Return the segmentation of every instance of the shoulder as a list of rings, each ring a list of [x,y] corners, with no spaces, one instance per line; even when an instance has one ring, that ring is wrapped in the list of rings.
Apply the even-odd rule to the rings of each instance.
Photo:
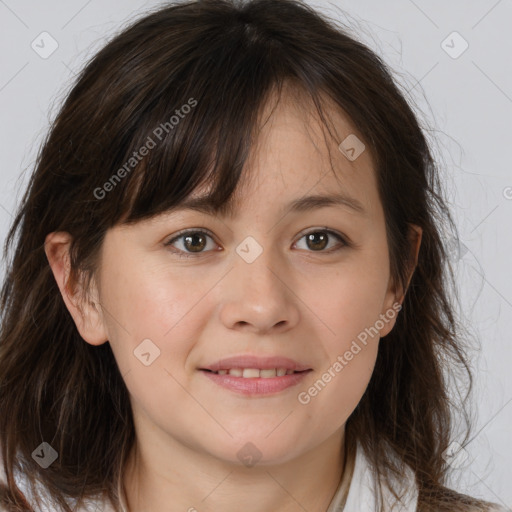
[[[393,488],[402,496],[398,502],[391,489],[383,482],[379,482],[361,445],[358,441],[356,444],[353,471],[345,504],[342,503],[341,488],[336,494],[327,512],[337,512],[341,510],[345,512],[357,512],[375,510],[382,510],[398,512],[416,512],[418,499],[418,492],[414,474],[410,468],[405,468],[403,482],[392,482],[397,485]]]
[[[512,508],[481,500],[472,497],[458,492],[452,489],[444,487],[441,487],[435,491],[437,492],[423,496],[418,507],[418,512],[512,512]]]
[[[363,510],[391,510],[398,512],[512,512],[512,508],[475,499],[445,487],[438,488],[436,493],[427,495],[419,490],[414,471],[407,464],[403,470],[401,481],[394,480],[390,482],[384,481],[379,482],[370,462],[361,445],[357,443],[354,471],[345,507],[343,512],[359,512]],[[335,504],[328,512],[335,512],[339,510]],[[397,502],[395,491],[401,498]],[[382,496],[383,504],[377,497]],[[393,487],[389,488],[388,483]]]
[[[508,507],[508,508],[497,504],[491,503],[487,503],[484,505],[485,509],[484,507],[485,512],[512,512],[512,508]],[[479,510],[475,509],[475,512],[479,512]]]
[[[507,508],[496,504],[485,502],[470,505],[464,502],[443,503],[432,503],[419,505],[417,512],[512,512],[512,508]]]
[[[15,483],[28,503],[38,512],[55,512],[57,508],[49,496],[41,482],[36,481],[36,491],[42,502],[40,507],[36,505],[30,483],[25,473],[17,471],[15,471],[14,476]],[[111,505],[109,500],[98,497],[85,500],[83,504],[77,506],[76,500],[70,499],[65,499],[75,512],[97,512],[100,510],[103,512],[115,512]],[[13,509],[2,503],[2,498],[5,498],[9,490],[6,475],[4,468],[4,462],[2,457],[1,444],[0,445],[0,512],[12,512]]]

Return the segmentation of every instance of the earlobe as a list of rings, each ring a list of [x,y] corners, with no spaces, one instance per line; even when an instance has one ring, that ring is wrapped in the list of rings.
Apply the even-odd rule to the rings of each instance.
[[[47,235],[45,242],[45,252],[49,263],[65,304],[74,321],[78,331],[85,341],[93,345],[100,345],[108,341],[100,306],[98,302],[96,285],[92,283],[93,290],[88,290],[84,293],[79,294],[81,283],[72,283],[70,279],[71,269],[69,250],[72,238],[70,234],[65,232],[54,232]],[[96,298],[91,301],[87,299],[91,295]]]

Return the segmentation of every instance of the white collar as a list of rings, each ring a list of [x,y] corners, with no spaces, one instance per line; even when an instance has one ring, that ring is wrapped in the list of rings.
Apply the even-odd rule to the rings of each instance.
[[[345,492],[345,485],[342,481],[326,512],[351,512],[378,511],[377,490],[376,478],[361,445],[357,443],[356,453],[352,477],[349,486],[348,496],[344,508],[342,503]],[[392,493],[387,487],[383,488],[383,495],[385,502],[385,512],[415,512],[417,508],[418,492],[413,472],[408,467],[401,490],[405,494],[402,501],[397,503]],[[121,503],[121,512],[127,511],[123,492],[119,488],[119,494]]]
[[[357,443],[356,453],[352,477],[349,486],[349,490],[345,506],[343,507],[342,503],[346,487],[342,481],[326,512],[351,512],[374,511],[378,510],[376,478],[360,444]],[[418,494],[413,472],[408,467],[400,491],[404,492],[403,502],[397,503],[388,487],[383,488],[383,495],[386,503],[384,510],[392,512],[416,512]],[[96,505],[101,505],[104,511],[108,512],[112,510],[109,504],[94,500],[87,500],[83,511],[97,510]],[[22,491],[27,497],[30,493],[23,479],[17,474],[16,480]],[[121,508],[123,512],[127,511],[124,494],[120,486],[119,493]],[[50,507],[42,510],[51,512],[54,508]],[[90,504],[94,508],[89,508]]]
[[[353,473],[345,506],[343,507],[342,503],[344,495],[345,487],[342,481],[326,512],[350,512],[373,511],[379,511],[377,497],[377,479],[363,450],[358,442],[356,450],[356,454]],[[417,508],[418,492],[413,472],[409,467],[404,477],[404,482],[400,484],[402,488],[397,489],[404,493],[404,497],[401,502],[397,502],[389,488],[383,486],[382,491],[385,504],[384,510],[396,512],[415,512]]]

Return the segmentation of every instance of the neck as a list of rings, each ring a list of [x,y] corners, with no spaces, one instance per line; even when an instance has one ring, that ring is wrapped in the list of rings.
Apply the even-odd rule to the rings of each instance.
[[[338,431],[320,445],[292,460],[278,464],[256,465],[249,467],[224,461],[171,440],[167,437],[154,436],[149,443],[136,442],[129,457],[123,479],[125,497],[129,512],[184,512],[205,512],[210,511],[239,512],[242,500],[244,512],[259,512],[266,510],[289,512],[304,510],[311,512],[326,512],[342,480],[345,464],[344,432]]]

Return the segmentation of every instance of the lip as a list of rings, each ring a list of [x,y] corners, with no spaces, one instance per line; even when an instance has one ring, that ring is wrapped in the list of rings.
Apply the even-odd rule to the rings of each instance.
[[[247,354],[222,359],[210,365],[200,368],[201,373],[218,385],[224,388],[237,393],[248,396],[253,396],[275,394],[300,383],[312,370],[312,368],[290,358],[281,356],[258,356]],[[254,368],[263,370],[266,369],[282,368],[301,373],[288,374],[288,375],[265,378],[260,377],[250,378],[238,377],[226,374],[222,375],[212,373],[221,370],[235,369],[233,368],[243,369]]]
[[[305,370],[300,373],[296,373],[277,377],[263,378],[250,378],[238,377],[226,374],[221,375],[202,369],[200,372],[220,386],[234,392],[244,395],[249,395],[253,396],[275,394],[300,383],[311,370]]]
[[[300,363],[287,357],[279,356],[257,356],[246,354],[222,359],[210,365],[199,368],[201,370],[210,370],[213,372],[236,368],[250,368],[263,369],[284,368],[288,370],[300,371],[311,370],[309,366]],[[267,380],[273,380],[271,378]]]

